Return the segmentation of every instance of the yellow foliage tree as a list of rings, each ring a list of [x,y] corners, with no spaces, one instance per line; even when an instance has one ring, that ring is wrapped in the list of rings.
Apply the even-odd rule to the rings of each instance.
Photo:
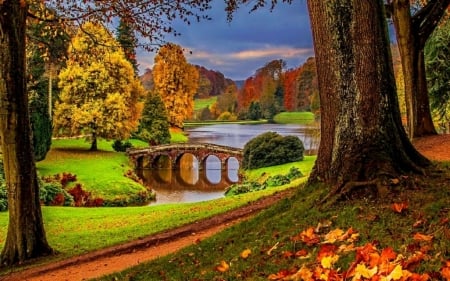
[[[91,142],[91,150],[97,150],[97,138],[114,139],[121,139],[128,138],[137,127],[143,106],[142,99],[145,93],[140,81],[135,77],[133,67],[126,58],[122,49],[109,32],[101,25],[90,23],[85,23],[72,40],[68,56],[67,67],[61,71],[59,85],[61,89],[60,101],[55,104],[54,121],[55,135],[89,135]]]
[[[155,90],[162,98],[169,115],[169,122],[171,126],[182,128],[184,120],[191,117],[193,112],[193,108],[194,96],[198,88],[199,82],[199,74],[197,69],[192,65],[187,62],[184,56],[182,48],[178,45],[172,43],[168,43],[160,48],[159,52],[155,57],[155,65],[153,69],[153,75]]]

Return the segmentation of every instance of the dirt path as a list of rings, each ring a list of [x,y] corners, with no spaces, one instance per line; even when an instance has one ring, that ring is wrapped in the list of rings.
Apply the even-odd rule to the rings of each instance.
[[[0,276],[0,281],[67,281],[86,280],[119,271],[179,250],[187,246],[213,235],[230,226],[248,218],[259,211],[268,207],[278,201],[291,195],[288,190],[263,199],[233,211],[208,219],[155,235],[140,240],[94,252],[46,265],[18,272],[12,272],[6,275]],[[414,144],[418,150],[431,160],[444,161],[450,161],[450,134],[416,139]]]

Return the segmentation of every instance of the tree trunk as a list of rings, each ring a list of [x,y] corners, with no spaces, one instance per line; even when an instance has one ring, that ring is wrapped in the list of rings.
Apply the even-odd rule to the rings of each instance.
[[[395,26],[397,41],[401,59],[403,76],[405,88],[405,101],[407,117],[407,125],[406,127],[408,135],[412,138],[414,135],[414,131],[417,125],[417,120],[415,115],[417,103],[415,98],[417,91],[416,87],[417,87],[415,74],[417,73],[414,69],[416,65],[414,58],[417,56],[413,53],[418,49],[414,46],[415,40],[413,36],[411,23],[410,2],[409,0],[393,0],[392,5],[392,13],[394,26]]]
[[[91,143],[90,151],[96,151],[98,150],[97,141],[97,135],[95,131],[92,132],[91,140],[92,138]]]
[[[416,125],[413,136],[414,138],[419,137],[437,134],[432,118],[431,114],[429,98],[426,75],[425,65],[424,46],[418,51],[417,64],[417,89],[418,89],[416,97]]]
[[[411,18],[411,9],[409,0],[392,0],[391,7],[402,64],[402,68],[405,85],[405,97],[407,109],[408,130],[408,134],[411,138],[437,134],[432,119],[429,102],[424,60],[424,47],[427,40],[443,15],[448,5],[449,0],[439,0],[431,1]]]
[[[383,0],[362,1],[358,0],[333,0],[323,1],[309,0],[308,4],[314,41],[321,103],[321,141],[317,159],[309,180],[310,183],[321,182],[334,186],[336,193],[345,193],[353,187],[362,185],[375,186],[387,178],[394,178],[405,173],[421,173],[430,162],[417,152],[410,142],[401,122],[389,45]]]
[[[27,9],[26,1],[5,0],[0,2],[0,131],[1,143],[3,154],[5,175],[8,194],[9,214],[9,222],[6,240],[0,259],[2,267],[23,262],[29,259],[49,254],[53,252],[47,242],[44,229],[39,197],[39,189],[32,145],[28,106],[28,98],[26,89],[25,48],[25,33]]]

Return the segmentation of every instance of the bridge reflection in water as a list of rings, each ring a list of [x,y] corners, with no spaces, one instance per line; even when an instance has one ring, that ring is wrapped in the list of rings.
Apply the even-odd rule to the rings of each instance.
[[[141,177],[146,185],[151,187],[156,193],[156,202],[150,204],[172,203],[191,202],[196,202],[210,200],[222,197],[227,187],[234,183],[239,181],[238,171],[239,167],[239,161],[233,157],[228,158],[226,170],[222,166],[222,162],[218,157],[211,155],[204,161],[205,166],[199,169],[199,162],[196,157],[191,154],[187,153],[181,157],[178,169],[173,169],[171,162],[169,157],[159,157],[157,168],[145,169],[137,169],[136,171],[139,177]]]

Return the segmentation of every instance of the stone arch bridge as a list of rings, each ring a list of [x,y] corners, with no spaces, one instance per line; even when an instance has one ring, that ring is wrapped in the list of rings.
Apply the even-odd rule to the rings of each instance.
[[[171,162],[172,169],[178,169],[180,165],[180,160],[183,155],[187,154],[191,154],[196,157],[199,163],[199,169],[204,169],[206,165],[206,160],[208,157],[213,155],[219,158],[222,170],[228,169],[228,161],[232,156],[239,162],[239,166],[241,166],[243,155],[243,150],[239,148],[206,143],[177,143],[175,144],[169,144],[153,146],[147,148],[135,149],[128,149],[126,153],[134,165],[135,169],[156,168],[158,161],[161,156],[167,156]]]

